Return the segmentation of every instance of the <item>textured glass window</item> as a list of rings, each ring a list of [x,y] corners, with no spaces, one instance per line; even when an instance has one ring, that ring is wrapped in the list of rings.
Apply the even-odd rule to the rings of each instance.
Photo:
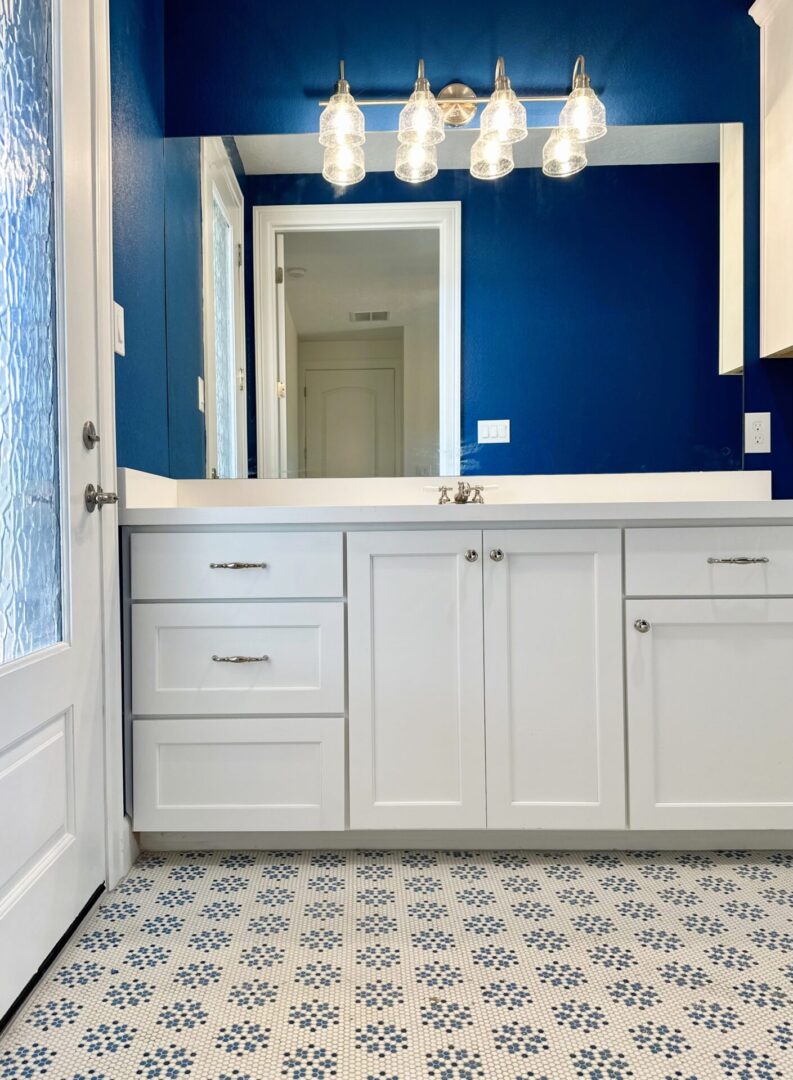
[[[0,296],[0,663],[8,662],[60,641],[62,632],[60,505],[55,329],[55,276],[51,5],[50,0],[4,0],[0,6]]]
[[[236,477],[236,462],[235,375],[233,260],[233,238],[231,226],[221,205],[215,197],[213,201],[213,250],[215,351],[216,467],[218,476],[224,478]]]

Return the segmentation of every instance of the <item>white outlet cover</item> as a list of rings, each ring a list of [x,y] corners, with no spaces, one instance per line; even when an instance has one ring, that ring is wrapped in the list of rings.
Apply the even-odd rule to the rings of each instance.
[[[745,453],[771,453],[771,414],[767,412],[746,412],[745,417],[745,426],[744,431]]]
[[[198,408],[201,413],[205,413],[205,386],[203,376],[197,376],[198,390]]]
[[[122,306],[114,301],[114,352],[120,356],[125,356],[125,329],[124,310]]]

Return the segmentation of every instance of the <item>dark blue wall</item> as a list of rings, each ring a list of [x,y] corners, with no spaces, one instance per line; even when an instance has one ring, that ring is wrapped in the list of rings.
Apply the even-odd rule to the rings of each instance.
[[[549,180],[537,169],[522,169],[491,185],[472,180],[466,171],[443,172],[430,184],[412,188],[388,173],[373,173],[345,194],[344,201],[365,202],[449,199],[462,201],[462,244],[463,438],[466,473],[560,473],[731,469],[741,467],[742,379],[718,376],[718,312],[719,178],[717,165],[678,166],[590,168],[568,181]],[[249,204],[326,203],[335,200],[334,192],[318,175],[248,177]],[[512,422],[510,445],[477,446],[476,421],[508,417]]]
[[[113,162],[113,227],[114,295],[125,310],[126,356],[115,358],[115,381],[118,465],[169,475],[168,401],[165,311],[163,118],[164,111],[162,0],[111,0],[110,19]]]

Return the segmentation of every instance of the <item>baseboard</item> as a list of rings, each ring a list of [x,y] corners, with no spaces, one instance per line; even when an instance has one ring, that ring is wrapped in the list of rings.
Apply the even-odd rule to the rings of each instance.
[[[172,832],[146,832],[138,834],[139,847],[145,851],[224,850],[403,849],[551,850],[731,850],[740,849],[763,850],[793,850],[793,830],[765,831],[564,831],[434,831],[405,830],[395,831],[297,832],[267,833],[240,832],[194,833]]]

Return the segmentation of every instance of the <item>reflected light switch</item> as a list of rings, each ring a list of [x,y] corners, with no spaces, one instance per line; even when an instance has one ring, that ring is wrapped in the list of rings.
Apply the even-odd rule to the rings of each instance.
[[[478,420],[478,443],[482,444],[505,443],[510,443],[510,420]]]

